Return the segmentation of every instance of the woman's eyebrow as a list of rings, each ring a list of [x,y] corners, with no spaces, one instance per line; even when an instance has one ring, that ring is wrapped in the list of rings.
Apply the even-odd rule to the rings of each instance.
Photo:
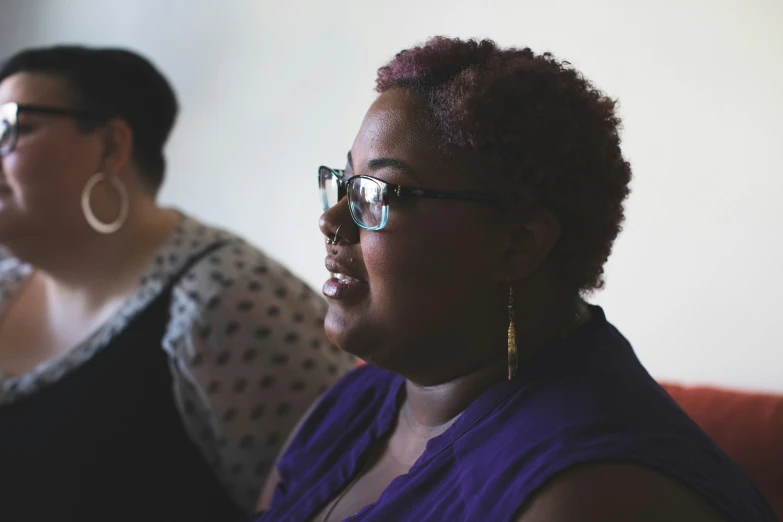
[[[415,169],[405,162],[401,160],[392,158],[376,158],[369,161],[367,165],[368,170],[372,172],[385,168],[392,168],[401,172],[416,180],[417,176],[416,177]],[[347,157],[348,165],[351,170],[355,171],[352,156],[350,152],[348,152]]]

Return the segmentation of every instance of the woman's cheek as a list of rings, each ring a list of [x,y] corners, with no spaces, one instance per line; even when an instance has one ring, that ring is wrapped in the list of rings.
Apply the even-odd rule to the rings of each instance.
[[[385,234],[381,231],[365,239],[369,234],[362,238],[362,249],[366,268],[371,279],[380,280],[397,285],[410,284],[428,275],[430,271],[429,266],[433,259],[435,239],[427,240],[419,230],[414,229],[404,234],[397,232]]]

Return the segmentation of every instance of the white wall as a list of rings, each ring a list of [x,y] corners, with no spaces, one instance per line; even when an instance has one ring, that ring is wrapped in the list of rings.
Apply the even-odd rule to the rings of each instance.
[[[341,165],[373,92],[375,70],[398,51],[433,34],[492,37],[503,45],[531,46],[537,52],[548,50],[571,62],[620,101],[625,123],[624,150],[633,165],[635,175],[626,226],[609,264],[607,289],[593,298],[630,339],[652,374],[662,378],[783,391],[783,210],[783,96],[783,4],[779,0],[673,1],[502,0],[485,2],[449,0],[344,1],[142,0],[0,0],[0,54],[5,55],[27,45],[67,42],[128,46],[152,57],[174,83],[184,108],[169,149],[170,172],[161,198],[213,222],[238,230],[319,289],[324,279],[323,240],[316,225],[319,212],[314,175],[319,164]]]

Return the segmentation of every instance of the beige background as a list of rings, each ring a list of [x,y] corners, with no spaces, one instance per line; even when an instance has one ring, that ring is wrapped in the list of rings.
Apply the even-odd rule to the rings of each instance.
[[[28,45],[73,42],[131,47],[147,55],[165,71],[178,92],[184,110],[168,150],[170,168],[161,199],[215,223],[237,230],[319,289],[325,277],[323,240],[315,224],[320,213],[314,178],[318,164],[341,166],[365,110],[373,98],[374,71],[399,50],[434,34],[492,37],[504,45],[530,46],[537,52],[549,50],[572,63],[620,102],[625,123],[624,150],[634,167],[633,194],[628,204],[628,222],[608,266],[608,289],[592,298],[631,340],[651,373],[660,378],[783,391],[783,210],[783,71],[783,2],[778,0],[554,1],[507,0],[480,2],[425,0],[366,1],[120,0],[0,0],[0,54],[6,55]]]

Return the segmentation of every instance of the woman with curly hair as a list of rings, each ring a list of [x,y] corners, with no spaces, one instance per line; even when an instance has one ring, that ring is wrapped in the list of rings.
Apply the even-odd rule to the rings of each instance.
[[[327,336],[342,349],[371,363],[346,376],[320,400],[294,432],[262,496],[260,521],[601,521],[775,521],[775,517],[750,480],[676,405],[643,368],[630,345],[599,307],[586,304],[584,297],[603,285],[603,266],[621,226],[631,171],[621,152],[615,104],[575,70],[548,54],[536,55],[529,49],[501,49],[490,41],[433,38],[424,45],[401,52],[377,74],[378,97],[369,110],[350,151],[346,170],[319,168],[319,183],[325,209],[319,226],[326,237],[326,268],[333,274],[322,289],[328,299]]]

